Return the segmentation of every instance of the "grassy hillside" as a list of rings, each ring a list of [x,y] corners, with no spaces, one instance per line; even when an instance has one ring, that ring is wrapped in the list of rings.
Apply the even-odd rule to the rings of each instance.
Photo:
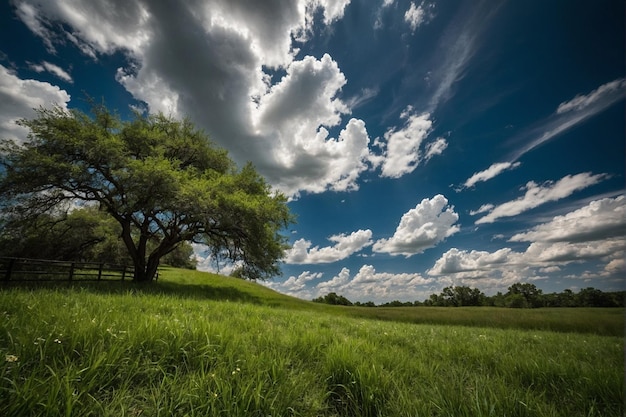
[[[488,310],[430,309],[362,309],[325,306],[286,297],[254,283],[196,272],[165,269],[157,286],[142,288],[137,286],[41,289],[37,290],[11,289],[0,291],[0,350],[5,360],[0,366],[0,416],[107,416],[449,416],[623,416],[624,385],[623,338],[619,336],[526,329],[511,318],[500,319],[502,310],[492,310],[492,321],[505,330],[484,325]],[[622,316],[594,310],[579,315],[588,317],[587,321],[610,322]],[[477,314],[469,326],[452,325],[460,317]],[[559,317],[547,311],[548,322]],[[374,320],[372,315],[379,315],[387,321]],[[421,324],[401,322],[424,320]]]
[[[164,268],[157,286],[148,290],[164,293],[220,300],[242,301],[263,305],[298,310],[309,310],[353,317],[370,319],[428,324],[461,325],[465,326],[544,330],[563,332],[592,333],[603,335],[624,336],[624,310],[617,308],[612,309],[600,308],[559,308],[519,309],[484,307],[419,307],[351,307],[326,305],[302,300],[278,293],[262,285],[248,281],[195,271]]]

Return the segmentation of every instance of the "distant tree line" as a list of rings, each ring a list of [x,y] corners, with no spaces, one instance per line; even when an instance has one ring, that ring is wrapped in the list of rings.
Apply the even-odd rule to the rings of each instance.
[[[379,307],[437,306],[446,307],[475,306],[487,306],[519,308],[560,307],[626,307],[626,291],[606,292],[590,287],[582,289],[575,294],[571,289],[567,289],[560,293],[551,293],[545,294],[533,284],[527,283],[516,283],[509,287],[506,293],[499,292],[492,296],[487,296],[478,289],[465,286],[458,286],[446,287],[440,294],[432,294],[426,301],[402,302],[396,300],[378,305]],[[314,302],[336,305],[376,307],[377,305],[370,301],[364,303],[360,302],[353,303],[346,298],[333,292],[321,297],[313,299]]]
[[[354,304],[343,296],[337,295],[334,291],[326,295],[316,298],[311,301],[315,302],[333,305],[340,305],[351,306]]]

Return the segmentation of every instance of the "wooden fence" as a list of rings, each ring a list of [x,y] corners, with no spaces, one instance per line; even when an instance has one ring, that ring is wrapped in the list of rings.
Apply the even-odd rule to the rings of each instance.
[[[80,262],[41,260],[31,259],[0,257],[0,281],[5,283],[14,282],[51,282],[55,281],[62,282],[108,281],[123,281],[127,278],[133,278],[134,268],[130,266],[91,262]]]

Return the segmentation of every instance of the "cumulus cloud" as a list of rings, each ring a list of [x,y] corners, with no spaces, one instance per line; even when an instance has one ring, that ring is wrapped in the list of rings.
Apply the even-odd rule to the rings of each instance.
[[[384,135],[385,142],[379,142],[383,150],[381,173],[381,177],[397,178],[412,172],[423,159],[420,148],[424,141],[432,131],[432,122],[429,114],[419,114],[414,113],[413,109],[410,105],[402,112],[400,117],[405,120],[404,126],[400,128],[390,128]],[[441,153],[445,149],[444,142],[440,142],[433,148],[429,148],[430,156],[437,152]]]
[[[218,262],[207,245],[193,242],[191,244],[193,251],[193,258],[196,262],[196,269],[200,271],[215,273],[223,275],[229,275],[238,267],[242,264],[225,261]]]
[[[437,260],[432,268],[427,272],[431,275],[441,275],[458,273],[463,272],[488,271],[492,269],[494,265],[506,264],[511,259],[512,251],[508,248],[504,248],[492,253],[485,251],[481,251],[471,250],[473,251],[460,250],[456,248],[452,248],[446,252]]]
[[[42,106],[48,106],[56,104],[66,109],[67,105],[70,100],[70,95],[65,91],[54,85],[48,83],[30,79],[22,80],[5,67],[0,64],[0,138],[5,139],[11,139],[21,142],[25,141],[29,130],[16,125],[16,121],[23,118],[31,118],[35,116],[33,109]]]
[[[429,293],[425,285],[435,282],[433,278],[424,277],[417,273],[398,273],[378,272],[372,265],[363,265],[352,278],[349,268],[342,268],[339,274],[328,281],[321,282],[316,285],[317,295],[323,295],[333,291],[352,300],[382,302],[395,300],[410,301],[426,298]]]
[[[342,234],[330,236],[328,240],[335,243],[335,245],[321,248],[317,246],[311,248],[312,244],[309,240],[301,239],[296,241],[291,249],[286,252],[285,262],[288,264],[313,264],[330,263],[345,259],[373,243],[371,239],[372,233],[370,229],[355,231],[348,235]]]
[[[575,262],[583,260],[604,258],[622,250],[626,247],[626,241],[623,239],[616,238],[599,241],[571,243],[567,242],[535,242],[531,243],[525,252],[523,260],[528,264],[549,263],[565,264],[571,262]]]
[[[320,60],[309,56],[300,61],[293,62],[287,69],[286,75],[263,96],[254,112],[254,129],[258,136],[272,139],[266,148],[272,152],[264,157],[271,165],[266,170],[269,180],[290,195],[297,194],[298,190],[313,192],[354,190],[358,188],[357,180],[362,172],[369,168],[372,155],[368,146],[370,141],[364,121],[351,118],[337,138],[330,138],[327,128],[337,126],[341,121],[341,115],[349,112],[349,107],[336,97],[346,80],[337,63],[326,53]]]
[[[425,22],[426,18],[426,12],[423,7],[423,4],[416,6],[414,2],[411,2],[409,9],[405,12],[404,19],[409,25],[411,27],[412,31],[416,30],[418,26]]]
[[[316,279],[320,279],[323,275],[322,273],[313,273],[309,271],[304,271],[297,277],[291,276],[281,285],[285,288],[292,292],[296,292],[304,289],[308,282]]]
[[[620,266],[617,260],[626,247],[626,242],[622,239],[613,238],[597,242],[582,242],[578,243],[558,242],[554,243],[540,242],[532,242],[525,251],[518,252],[508,248],[503,248],[494,252],[470,250],[460,250],[456,248],[452,248],[443,254],[427,272],[430,276],[448,276],[468,282],[479,280],[500,280],[507,276],[512,281],[506,281],[509,285],[513,282],[531,279],[537,279],[537,273],[554,272],[569,264],[587,261],[605,261],[606,265]]]
[[[51,73],[57,77],[67,82],[72,83],[74,82],[70,74],[57,65],[44,61],[40,64],[31,64],[30,68],[37,72],[44,72],[46,71]]]
[[[474,186],[478,183],[487,181],[495,177],[504,171],[516,168],[520,166],[519,162],[502,162],[498,163],[495,163],[485,170],[474,173],[471,177],[467,179],[461,188],[470,188]]]
[[[541,274],[562,273],[564,278],[576,278],[578,275],[566,275],[564,267],[570,264],[579,264],[585,262],[596,262],[604,266],[594,274],[585,274],[585,278],[617,277],[624,266],[624,251],[626,247],[625,230],[626,232],[625,197],[621,196],[614,198],[607,198],[591,202],[585,206],[561,216],[556,216],[550,221],[534,227],[527,232],[515,234],[509,241],[531,242],[524,251],[515,251],[509,248],[503,248],[493,252],[452,248],[444,253],[427,272],[429,275],[449,278],[458,282],[470,283],[479,280],[491,283],[494,287],[504,288],[514,282],[541,278]]]
[[[311,281],[317,280],[323,278],[323,273],[319,272],[304,271],[297,276],[291,276],[283,282],[275,282],[271,281],[267,282],[261,282],[261,284],[281,293],[296,297],[303,299],[311,299],[317,296]]]
[[[556,182],[549,181],[541,185],[531,181],[526,184],[522,189],[526,191],[524,196],[512,201],[507,202],[492,208],[489,214],[478,219],[475,224],[492,223],[501,218],[515,216],[525,211],[532,209],[548,202],[556,201],[569,196],[575,192],[596,184],[607,178],[607,174],[600,174],[582,173],[574,175],[568,175]]]
[[[621,274],[622,277],[626,271],[626,260],[623,253],[622,256],[618,258],[612,260],[605,266],[604,270],[609,274]]]
[[[591,202],[586,206],[561,216],[556,216],[549,222],[537,226],[526,232],[513,235],[509,240],[516,242],[534,242],[538,241],[545,242],[570,242],[593,241],[626,235],[626,200],[623,195],[615,198],[607,198]]]
[[[388,253],[392,255],[404,255],[408,257],[422,252],[435,246],[446,238],[460,231],[460,226],[455,224],[460,219],[453,206],[448,206],[448,201],[444,196],[439,194],[430,199],[423,199],[415,208],[410,210],[402,216],[394,234],[391,238],[378,240],[373,246],[373,251],[381,253]]]
[[[26,0],[19,5],[18,15],[30,29],[44,40],[51,50],[59,43],[73,42],[86,54],[97,59],[99,55],[121,51],[128,56],[128,64],[117,71],[117,79],[136,99],[144,101],[152,111],[160,111],[180,117],[187,116],[206,131],[216,143],[228,149],[239,164],[251,160],[272,185],[291,196],[297,196],[299,192],[347,191],[357,189],[359,176],[372,165],[368,134],[363,121],[356,119],[342,120],[352,109],[338,97],[346,80],[335,61],[328,54],[319,59],[311,57],[295,60],[297,51],[293,39],[305,40],[314,23],[329,25],[341,18],[349,1],[313,0],[258,2],[252,4],[222,0],[207,2],[145,2],[66,0],[42,3]],[[273,80],[268,69],[284,71],[285,75],[281,80]],[[330,137],[329,128],[340,127],[338,137]],[[321,22],[313,17],[318,13],[323,17]]]

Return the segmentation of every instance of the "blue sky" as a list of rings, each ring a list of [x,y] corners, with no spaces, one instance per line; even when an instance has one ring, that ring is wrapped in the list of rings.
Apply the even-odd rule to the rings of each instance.
[[[624,3],[620,1],[524,1],[280,0],[253,2],[222,0],[193,1],[59,0],[53,1],[15,0],[0,4],[0,137],[24,140],[26,133],[13,122],[33,115],[32,108],[54,104],[85,110],[85,93],[128,115],[132,107],[191,119],[240,164],[250,160],[271,184],[290,197],[290,207],[299,220],[287,233],[291,243],[280,277],[266,284],[281,292],[308,299],[334,291],[354,301],[421,300],[449,285],[468,285],[492,294],[518,282],[530,282],[547,292],[593,287],[608,290],[626,289],[626,228],[624,110]],[[216,270],[202,247],[195,246],[200,269]]]

